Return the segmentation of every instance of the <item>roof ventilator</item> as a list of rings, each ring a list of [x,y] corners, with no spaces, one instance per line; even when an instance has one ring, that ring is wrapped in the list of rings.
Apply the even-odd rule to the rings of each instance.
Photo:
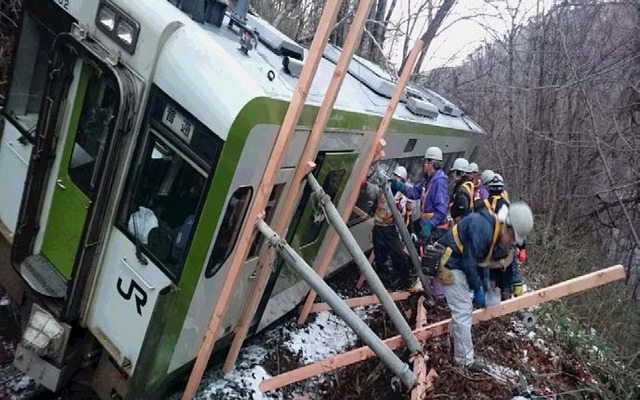
[[[416,115],[432,118],[434,119],[438,117],[439,113],[438,108],[434,105],[428,102],[409,96],[406,102],[406,106],[409,111]]]

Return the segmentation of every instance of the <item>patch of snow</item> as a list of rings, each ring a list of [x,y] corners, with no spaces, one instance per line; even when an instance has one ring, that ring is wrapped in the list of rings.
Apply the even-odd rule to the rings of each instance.
[[[511,383],[516,382],[518,377],[518,373],[514,370],[510,368],[500,365],[488,362],[487,361],[485,368],[483,369],[487,374],[491,376],[496,380],[502,383]]]
[[[9,384],[9,386],[13,392],[18,392],[23,391],[27,389],[32,385],[34,384],[34,380],[28,376],[24,375],[23,376],[14,378]]]
[[[323,312],[318,314],[314,322],[299,330],[291,333],[291,339],[284,344],[292,353],[300,353],[305,362],[309,363],[325,359],[341,352],[348,346],[353,346],[357,341],[358,337],[352,329],[340,318],[329,312]],[[362,318],[363,310],[356,310],[356,313]]]

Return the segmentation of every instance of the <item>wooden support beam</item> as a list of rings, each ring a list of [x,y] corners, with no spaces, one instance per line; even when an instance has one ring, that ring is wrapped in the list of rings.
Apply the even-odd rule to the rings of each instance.
[[[309,136],[286,195],[279,209],[281,210],[277,216],[273,228],[278,235],[283,236],[296,208],[303,179],[315,166],[314,162],[316,154],[339,92],[355,50],[359,44],[363,29],[374,0],[361,0],[359,4],[337,63],[330,83]],[[236,329],[233,341],[222,369],[226,373],[233,369],[241,348],[255,315],[270,277],[275,256],[275,250],[265,245],[261,251],[257,271],[257,276],[244,310]]]
[[[385,145],[384,136],[391,122],[398,103],[404,91],[414,65],[422,49],[423,44],[422,40],[417,40],[409,55],[406,63],[407,67],[403,71],[397,83],[384,115],[367,153],[360,164],[356,182],[363,182],[366,178],[371,164],[384,152],[382,149]],[[315,269],[318,275],[323,278],[326,274],[339,242],[339,237],[334,230],[328,230],[329,240],[327,246],[317,260]],[[357,201],[359,194],[359,190],[354,190],[349,195],[341,215],[344,221],[347,222]],[[297,323],[302,325],[306,320],[313,304],[317,293],[310,291],[302,308]]]
[[[427,378],[426,363],[423,354],[416,354],[413,358],[413,370],[417,378],[417,383],[411,393],[411,400],[419,400],[423,398],[427,391]],[[416,329],[419,329],[427,325],[427,312],[424,304],[425,298],[421,297],[418,301],[416,315]]]
[[[375,304],[379,304],[380,301],[376,295],[369,295],[371,296],[366,296],[348,299],[344,301],[350,308],[354,308],[360,306],[370,305]],[[399,292],[394,292],[390,293],[391,298],[395,301],[405,300],[410,297],[412,293],[408,291],[401,291]],[[327,303],[314,303],[311,309],[311,312],[316,313],[320,312],[329,311],[332,309]]]
[[[547,302],[625,278],[625,271],[623,265],[618,265],[562,282],[552,286],[525,294],[519,297],[504,301],[497,307],[480,309],[473,312],[473,324],[485,321],[543,303]],[[308,378],[313,376],[332,371],[338,368],[368,359],[375,355],[369,348],[365,346],[329,358],[265,380],[260,385],[260,389],[264,392],[276,389]],[[414,334],[421,341],[447,333],[449,328],[450,318],[415,330]],[[398,335],[383,341],[392,351],[404,347],[403,339]]]
[[[260,186],[257,188],[254,200],[247,214],[247,218],[240,232],[236,249],[231,257],[230,266],[221,289],[217,296],[216,304],[183,396],[183,400],[191,400],[195,395],[214,346],[220,332],[222,321],[232,297],[241,270],[250,248],[255,227],[259,216],[265,209],[287,149],[292,139],[306,100],[307,96],[323,54],[324,49],[336,20],[341,0],[327,0],[318,27],[292,97],[291,101],[264,172]]]

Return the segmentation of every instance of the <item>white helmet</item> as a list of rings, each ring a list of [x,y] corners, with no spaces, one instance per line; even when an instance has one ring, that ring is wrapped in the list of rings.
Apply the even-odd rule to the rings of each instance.
[[[494,178],[495,174],[492,170],[484,170],[481,175],[481,183],[486,187],[487,187],[489,182]]]
[[[469,164],[467,160],[463,158],[458,158],[456,159],[455,159],[452,166],[450,170],[453,171],[459,171],[465,173],[469,172]]]
[[[494,174],[493,176],[485,186],[490,190],[500,190],[504,189],[505,184],[504,180],[500,174]]]
[[[479,171],[479,167],[477,163],[473,162],[469,164],[469,173],[478,173]]]
[[[407,177],[407,172],[404,166],[398,166],[394,169],[393,174],[398,176],[399,177],[404,181],[406,181]]]
[[[435,146],[433,147],[429,147],[426,151],[424,158],[432,160],[441,161],[443,160],[443,156],[442,152],[440,148]]]
[[[515,236],[516,242],[518,245],[522,245],[527,236],[533,229],[533,224],[534,224],[532,212],[529,206],[523,202],[513,202],[509,208],[509,211],[504,222],[513,229]]]

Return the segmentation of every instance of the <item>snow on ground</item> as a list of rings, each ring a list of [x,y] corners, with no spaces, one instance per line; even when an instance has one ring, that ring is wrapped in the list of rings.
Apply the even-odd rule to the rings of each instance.
[[[294,353],[300,353],[306,363],[310,363],[324,359],[337,354],[347,347],[355,345],[357,341],[358,337],[352,329],[348,327],[344,321],[339,317],[329,312],[324,312],[317,315],[315,321],[309,324],[301,329],[291,333],[291,339],[284,344],[288,349]]]
[[[293,354],[301,355],[301,360],[306,364],[327,358],[344,351],[347,347],[351,347],[356,344],[358,337],[346,324],[342,319],[329,312],[317,313],[314,321],[300,328],[292,321],[277,325],[254,338],[250,339],[249,344],[243,346],[234,370],[226,375],[221,371],[219,365],[209,368],[205,374],[196,397],[198,400],[221,399],[264,400],[285,399],[281,391],[274,391],[264,394],[259,390],[259,384],[264,380],[271,377],[263,367],[267,353],[274,350],[274,346],[281,345]],[[376,306],[370,307],[361,307],[354,309],[357,315],[366,322],[368,315]],[[174,393],[169,400],[176,400],[180,398],[181,393]]]

